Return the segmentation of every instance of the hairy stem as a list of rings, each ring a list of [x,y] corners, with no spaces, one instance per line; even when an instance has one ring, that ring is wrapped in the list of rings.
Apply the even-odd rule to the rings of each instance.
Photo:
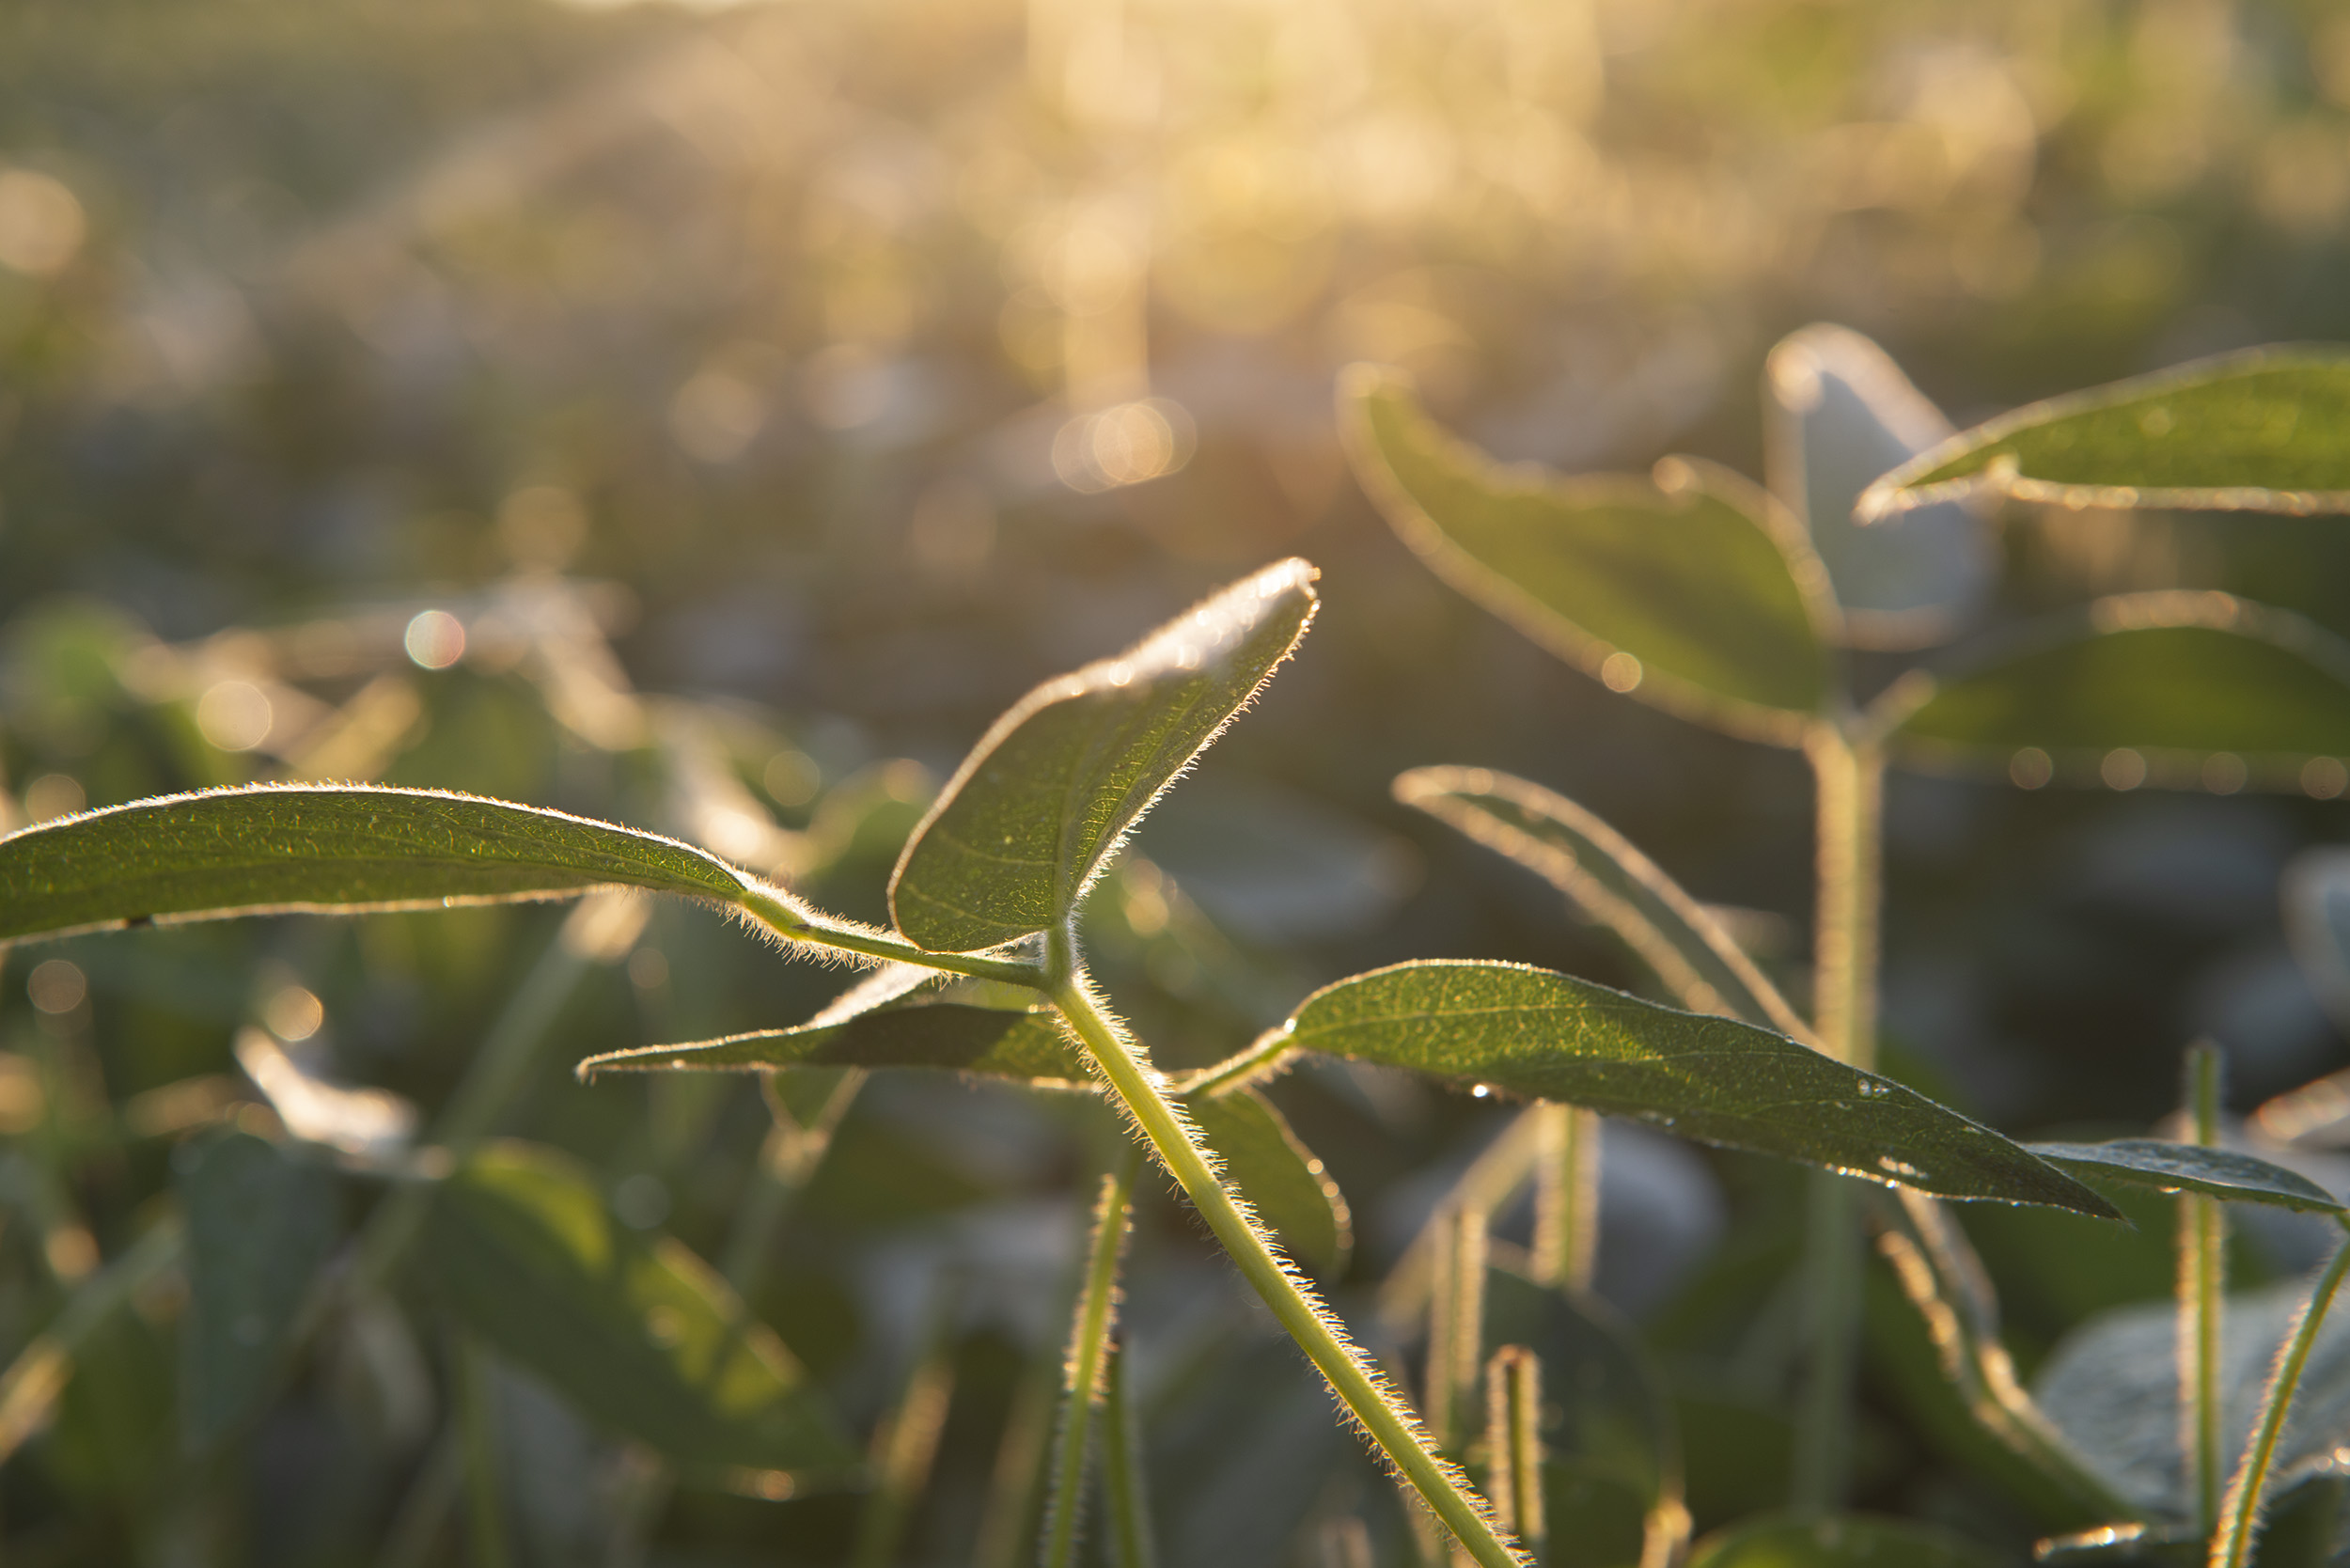
[[[1088,1265],[1075,1306],[1064,1368],[1061,1419],[1055,1447],[1041,1559],[1043,1568],[1066,1568],[1073,1561],[1082,1514],[1094,1415],[1104,1402],[1116,1318],[1119,1268],[1130,1225],[1132,1186],[1138,1168],[1138,1152],[1129,1152],[1102,1178],[1092,1228]]]
[[[1884,758],[1880,743],[1835,723],[1820,723],[1810,731],[1805,745],[1816,782],[1817,874],[1814,997],[1814,1029],[1823,1052],[1864,1070],[1873,1066],[1875,1052]],[[1794,1469],[1794,1501],[1798,1508],[1825,1512],[1841,1505],[1847,1480],[1861,1260],[1856,1203],[1849,1178],[1821,1172],[1813,1176],[1804,1265],[1810,1346],[1798,1410]]]
[[[748,886],[739,897],[739,906],[762,924],[788,940],[891,962],[910,963],[936,970],[1038,988],[1044,984],[1044,971],[1034,963],[979,954],[932,952],[885,932],[829,916],[769,889]]]
[[[2294,1397],[2327,1310],[2350,1265],[2350,1241],[2340,1247],[2319,1278],[2285,1341],[2265,1389],[2253,1439],[2232,1480],[2221,1506],[2221,1529],[2212,1540],[2209,1568],[2244,1568],[2250,1559],[2263,1496]],[[2342,1222],[2350,1231],[2350,1218]]]
[[[1195,1133],[1169,1099],[1159,1074],[1139,1058],[1101,1007],[1075,962],[1070,935],[1064,931],[1053,933],[1047,966],[1054,976],[1047,993],[1157,1154],[1247,1280],[1314,1364],[1389,1462],[1482,1568],[1523,1568],[1525,1560],[1499,1532],[1485,1506],[1456,1470],[1438,1456],[1425,1430],[1401,1398],[1348,1340],[1307,1282],[1285,1266],[1266,1237],[1220,1182]]]
[[[2218,1523],[2222,1481],[2221,1399],[2218,1384],[2222,1325],[2225,1217],[2220,1200],[2189,1193],[2179,1197],[2177,1296],[2179,1314],[2177,1340],[2183,1452],[2191,1455],[2198,1527],[2207,1538]],[[2193,1141],[2206,1148],[2217,1142],[2221,1058],[2217,1046],[2205,1041],[2189,1048],[2186,1064],[2186,1097]]]
[[[1489,1487],[1499,1521],[1539,1554],[1546,1538],[1542,1475],[1543,1447],[1539,1432],[1542,1400],[1542,1370],[1539,1357],[1525,1346],[1512,1344],[1498,1349],[1486,1367],[1486,1403]]]
[[[1598,1239],[1601,1130],[1597,1114],[1576,1106],[1546,1102],[1537,1106],[1539,1139],[1532,1269],[1538,1281],[1579,1293],[1590,1290]]]
[[[1470,1409],[1482,1360],[1483,1303],[1488,1259],[1488,1227],[1486,1212],[1473,1205],[1460,1205],[1449,1213],[1443,1227],[1430,1309],[1424,1403],[1427,1424],[1444,1450],[1458,1456],[1468,1447]]]

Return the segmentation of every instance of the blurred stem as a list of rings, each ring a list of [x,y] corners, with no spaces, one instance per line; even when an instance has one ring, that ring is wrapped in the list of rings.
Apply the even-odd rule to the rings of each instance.
[[[1824,1053],[1865,1070],[1874,1067],[1879,923],[1882,892],[1882,811],[1885,761],[1881,743],[1840,722],[1815,723],[1805,739],[1816,786],[1816,918],[1813,1003],[1815,1031]],[[1849,1178],[1823,1172],[1812,1174],[1804,1265],[1811,1342],[1798,1404],[1792,1499],[1798,1509],[1830,1513],[1841,1504],[1848,1478],[1861,1272],[1857,1207]]]
[[[1109,1558],[1113,1568],[1156,1568],[1156,1551],[1151,1518],[1138,1409],[1133,1397],[1128,1353],[1122,1341],[1116,1346],[1109,1366],[1104,1427],[1104,1478],[1109,1526]]]
[[[2253,1438],[2231,1482],[2221,1507],[2222,1527],[2212,1542],[2209,1568],[2245,1568],[2250,1559],[2263,1496],[2292,1402],[2327,1310],[2350,1265],[2350,1241],[2340,1247],[2316,1282],[2284,1344],[2264,1393]],[[2340,1219],[2345,1230],[2350,1230],[2350,1218]]]
[[[1523,1345],[1505,1345],[1496,1352],[1486,1368],[1486,1402],[1489,1487],[1499,1521],[1540,1555],[1546,1537],[1542,1477],[1542,1445],[1539,1432],[1542,1396],[1542,1367],[1537,1355]]]
[[[794,1201],[821,1165],[834,1135],[868,1078],[864,1069],[844,1070],[814,1118],[803,1123],[773,1090],[772,1074],[762,1087],[773,1124],[761,1147],[748,1189],[737,1207],[721,1259],[721,1272],[739,1295],[748,1299],[757,1289],[772,1246]]]
[[[972,1568],[1019,1568],[1027,1540],[1026,1526],[1034,1512],[1037,1486],[1049,1446],[1058,1384],[1050,1361],[1037,1356],[1033,1372],[1023,1376],[1009,1410],[976,1537]]]
[[[461,1333],[457,1339],[457,1388],[468,1519],[468,1537],[472,1568],[507,1568],[511,1561],[502,1513],[496,1448],[496,1426],[488,1355],[469,1333]]]
[[[1074,1559],[1083,1509],[1093,1418],[1104,1402],[1119,1293],[1118,1273],[1131,1222],[1131,1190],[1139,1168],[1139,1150],[1122,1150],[1113,1169],[1103,1176],[1097,1196],[1087,1270],[1075,1305],[1064,1367],[1060,1422],[1055,1447],[1041,1559],[1043,1568],[1068,1568]]]
[[[1468,1419],[1482,1361],[1483,1299],[1488,1253],[1487,1215],[1481,1208],[1462,1204],[1451,1211],[1439,1233],[1441,1241],[1429,1317],[1425,1404],[1428,1425],[1444,1450],[1457,1456],[1465,1450],[1469,1435]]]
[[[50,1324],[30,1341],[0,1375],[0,1462],[41,1428],[72,1374],[74,1356],[84,1341],[114,1312],[126,1305],[149,1283],[181,1259],[185,1232],[177,1218],[162,1219],[112,1262],[78,1284]]]
[[[376,1568],[423,1568],[431,1561],[444,1524],[464,1479],[466,1456],[462,1428],[454,1422],[446,1426],[425,1456],[386,1532],[382,1549],[375,1560]]]
[[[1599,1230],[1600,1132],[1598,1114],[1579,1107],[1546,1102],[1536,1106],[1539,1144],[1532,1268],[1538,1281],[1579,1294],[1590,1290]]]
[[[876,1435],[872,1463],[876,1482],[864,1504],[852,1568],[887,1568],[897,1560],[915,1506],[928,1483],[951,1398],[954,1377],[953,1342],[948,1313],[937,1312],[921,1355],[910,1375],[902,1399]]]
[[[2221,1401],[2218,1384],[2223,1306],[2225,1216],[2220,1200],[2189,1193],[2178,1198],[2178,1382],[2186,1396],[2181,1402],[2182,1450],[2192,1455],[2198,1527],[2207,1538],[2218,1525],[2221,1485]],[[2188,1048],[2185,1067],[2186,1106],[2194,1143],[2207,1148],[2218,1142],[2222,1057],[2216,1044],[2203,1041]]]
[[[1426,1432],[1401,1397],[1375,1372],[1303,1279],[1290,1270],[1216,1176],[1196,1133],[1167,1096],[1163,1078],[1103,1010],[1076,960],[1072,934],[1063,927],[1048,933],[1049,996],[1139,1129],[1240,1270],[1400,1474],[1483,1568],[1521,1568],[1526,1560],[1509,1544],[1465,1478],[1435,1452]]]

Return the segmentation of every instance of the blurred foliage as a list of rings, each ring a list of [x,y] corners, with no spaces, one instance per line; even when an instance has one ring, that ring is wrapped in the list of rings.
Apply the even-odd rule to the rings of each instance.
[[[1770,343],[1814,318],[1866,330],[1955,418],[2245,343],[2350,337],[2350,22],[2320,0],[880,0],[861,7],[19,0],[0,11],[0,784],[8,822],[250,777],[345,776],[472,790],[675,832],[865,918],[937,776],[1027,683],[1115,649],[1220,580],[1294,550],[1322,565],[1327,610],[1295,666],[1094,895],[1092,951],[1120,1008],[1171,1067],[1223,1056],[1325,980],[1406,956],[1518,957],[1630,985],[1637,970],[1532,879],[1388,803],[1395,773],[1438,760],[1506,768],[1582,800],[1799,968],[1810,847],[1800,764],[1612,700],[1425,576],[1346,479],[1329,409],[1337,368],[1361,358],[1407,368],[1440,417],[1504,458],[1638,471],[1670,447],[1760,474],[1758,379]],[[802,1022],[842,984],[683,906],[602,936],[522,907],[144,933],[9,953],[0,1046],[0,1354],[16,1356],[168,1206],[178,1150],[219,1122],[274,1137],[288,1110],[255,1033],[314,1081],[430,1126],[526,976],[576,957],[499,1127],[586,1161],[624,1226],[666,1233],[727,1269],[860,1438],[895,1406],[944,1316],[951,1386],[906,1560],[1025,1560],[1018,1457],[1075,1277],[1085,1199],[1114,1136],[1090,1105],[908,1079],[867,1085],[773,1214],[748,1204],[781,1127],[744,1083],[569,1079],[587,1053]],[[857,1493],[772,1499],[679,1484],[522,1371],[445,1335],[418,1289],[335,1313],[225,1445],[183,1452],[173,1375],[187,1291],[167,1272],[92,1327],[46,1426],[0,1470],[0,1528],[11,1563],[432,1561],[465,1539],[446,1418],[477,1357],[518,1561],[845,1562],[860,1535]],[[2275,885],[2295,850],[2341,832],[2324,801],[2015,792],[1904,776],[1888,800],[1888,1054],[1914,1082],[2011,1130],[2138,1131],[2171,1106],[2176,1052],[2200,1033],[2227,1047],[2240,1109],[2343,1062],[2343,1044],[2287,953]],[[1402,1516],[1179,1208],[1143,1184],[1128,1322],[1168,1563],[1289,1562],[1358,1514],[1385,1562],[1408,1549]],[[1641,1317],[1674,1394],[1700,1530],[1778,1502],[1796,1192],[1784,1171],[1610,1129],[1599,1288]],[[2010,509],[1995,617],[2133,588],[2225,588],[2350,630],[2338,523]],[[1355,1320],[1501,1113],[1386,1077],[1311,1068],[1271,1094],[1354,1204],[1358,1246],[1335,1295]],[[2160,1229],[2086,1241],[2060,1216],[1969,1215],[2029,1362],[2089,1313],[2167,1289]],[[2013,1548],[2044,1524],[1964,1452],[1893,1362],[1874,1375],[1863,1501]],[[2306,1262],[2306,1234],[2249,1234],[2242,1280]],[[337,1179],[346,1234],[386,1206],[382,1180]]]

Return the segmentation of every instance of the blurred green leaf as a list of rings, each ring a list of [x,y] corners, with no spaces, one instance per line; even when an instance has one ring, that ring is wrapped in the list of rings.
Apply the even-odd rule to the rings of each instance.
[[[27,828],[0,840],[0,939],[264,913],[417,908],[564,895],[603,886],[627,885],[731,902],[743,892],[743,879],[715,859],[679,841],[549,810],[431,791],[350,787],[271,786],[170,796],[96,811]]]
[[[1453,587],[1585,671],[1677,713],[1756,738],[1793,745],[1829,690],[1827,637],[1837,619],[1825,570],[1793,519],[1762,492],[1721,469],[1676,459],[1659,464],[1654,480],[1618,476],[1560,478],[1531,467],[1506,468],[1435,427],[1394,374],[1358,366],[1341,382],[1340,420],[1359,479],[1404,541]]]
[[[1820,1519],[1765,1518],[1718,1531],[1697,1544],[1686,1568],[1997,1568],[2003,1559],[1984,1546],[1931,1526],[1893,1518],[1844,1515]]]
[[[1297,1137],[1276,1106],[1254,1088],[1242,1087],[1222,1093],[1194,1095],[1184,1102],[1199,1129],[1260,1217],[1277,1231],[1289,1250],[1320,1274],[1334,1278],[1342,1273],[1353,1246],[1352,1215],[1344,1198],[1319,1160]]]
[[[1541,875],[1566,893],[1588,917],[1613,930],[1690,1011],[1740,1017],[1800,1038],[1809,1028],[1713,916],[1612,827],[1573,801],[1514,776],[1480,769],[1433,767],[1406,772],[1392,786],[1397,799],[1430,814]]]
[[[314,1282],[333,1253],[341,1231],[333,1180],[323,1169],[290,1157],[277,1145],[247,1134],[232,1133],[185,1143],[174,1157],[175,1184],[184,1209],[189,1300],[180,1319],[180,1421],[191,1449],[207,1447],[254,1416],[271,1391],[290,1347],[290,1337]]]
[[[2350,355],[2313,348],[2270,347],[2227,354],[2035,403],[1961,433],[1873,482],[1860,503],[1864,513],[1883,514],[1985,488],[2029,501],[2081,506],[2251,510],[2295,513],[2350,510]]]
[[[1699,1141],[1761,1152],[1949,1197],[2052,1205],[2103,1217],[2119,1217],[2107,1201],[2008,1139],[1891,1081],[1849,1066],[1768,1030],[1731,1019],[1684,1013],[1564,975],[1526,965],[1473,961],[1425,961],[1396,965],[1337,982],[1306,998],[1287,1027],[1297,1047],[1633,1117]]]
[[[2294,955],[2309,984],[2339,1026],[2350,1022],[2350,851],[2335,845],[2302,852],[2287,868],[2280,887],[2284,924]]]
[[[1546,1537],[1543,1568],[1633,1568],[1642,1561],[1650,1510],[1639,1488],[1605,1468],[1570,1457],[1549,1459],[1542,1466]]]
[[[2300,787],[2309,760],[2350,755],[2350,647],[2295,616],[2214,593],[2166,592],[2108,598],[2091,606],[2086,626],[2073,620],[2029,635],[1968,669],[1887,698],[1918,704],[1897,719],[1893,733],[1919,759],[2010,766],[2019,749],[2039,748],[2038,779],[2016,775],[2026,784],[2057,780],[2202,787]],[[2113,752],[2132,753],[2117,776]]]
[[[726,1480],[740,1472],[796,1472],[803,1482],[838,1481],[856,1465],[856,1456],[785,1346],[749,1314],[713,1270],[671,1238],[643,1239],[615,1224],[586,1172],[551,1151],[506,1143],[472,1159],[435,1191],[422,1258],[435,1288],[455,1314],[502,1354],[543,1378],[591,1419],[650,1444],[681,1467]]]
[[[1864,527],[1857,525],[1852,510],[1871,481],[1952,435],[1952,427],[1876,343],[1843,326],[1813,323],[1776,344],[1765,364],[1763,411],[1768,487],[1802,523],[1827,571],[1842,610],[1845,641],[1879,650],[1915,648],[1947,639],[1975,607],[1991,585],[1997,563],[1995,534],[1966,503],[1951,502],[1919,508]]]
[[[2053,1164],[2083,1175],[2164,1190],[2187,1190],[2231,1200],[2261,1203],[2305,1211],[2342,1213],[2345,1206],[2327,1191],[2298,1174],[2261,1159],[2222,1148],[2209,1148],[2147,1138],[2125,1138],[2098,1143],[2036,1142],[2025,1147]]]
[[[1227,588],[1121,655],[1039,686],[993,725],[908,840],[889,887],[893,917],[903,934],[931,951],[976,952],[1050,928],[1072,914],[1104,861],[1160,793],[1250,700],[1302,635],[1315,613],[1314,568],[1292,557]]]
[[[754,1071],[792,1067],[922,1068],[982,1074],[1047,1086],[1092,1086],[1080,1051],[1069,1043],[1049,1011],[1014,1011],[941,1002],[870,1011],[840,1025],[806,1025],[788,1029],[757,1031],[708,1042],[636,1048],[590,1057],[579,1065],[580,1074],[659,1070]]]

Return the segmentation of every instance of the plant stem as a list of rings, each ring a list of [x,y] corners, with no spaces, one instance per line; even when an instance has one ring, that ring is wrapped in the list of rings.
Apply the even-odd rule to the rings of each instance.
[[[789,941],[822,947],[881,960],[909,963],[938,970],[1042,989],[1046,974],[1036,963],[981,955],[932,952],[882,931],[824,914],[774,890],[749,885],[738,898],[739,907]]]
[[[1215,1174],[1206,1152],[1162,1087],[1162,1076],[1129,1043],[1101,1007],[1075,961],[1071,934],[1065,929],[1049,934],[1049,996],[1157,1154],[1248,1281],[1325,1378],[1376,1446],[1482,1568],[1523,1568],[1526,1561],[1497,1530],[1485,1505],[1455,1468],[1437,1455],[1427,1433],[1400,1396],[1378,1375],[1302,1278],[1286,1267],[1262,1231],[1247,1217]]]
[[[2222,1480],[2221,1402],[2218,1382],[2222,1326],[2225,1215],[2220,1200],[2186,1192],[2178,1198],[2178,1382],[2181,1389],[2182,1451],[2192,1455],[2198,1527],[2207,1538],[2218,1524]],[[2203,1041],[2190,1047],[2186,1061],[2186,1097],[2194,1143],[2207,1148],[2218,1142],[2221,1056],[2216,1044]]]
[[[2209,1568],[2244,1568],[2248,1561],[2265,1484],[2297,1387],[2327,1311],[2350,1264],[2350,1242],[2344,1242],[2320,1276],[2286,1340],[2265,1390],[2254,1437],[2232,1481],[2221,1507],[2222,1528],[2212,1543]]]
[[[1590,1290],[1598,1236],[1601,1130],[1597,1114],[1576,1106],[1546,1102],[1537,1105],[1539,1145],[1532,1267],[1536,1280],[1577,1293]]]
[[[1539,1357],[1525,1346],[1512,1344],[1499,1348],[1486,1367],[1487,1449],[1491,1493],[1500,1521],[1539,1554],[1546,1537],[1542,1483],[1542,1445],[1539,1431],[1542,1399],[1542,1370]]]
[[[940,1312],[897,1408],[886,1418],[875,1438],[872,1466],[876,1482],[866,1501],[852,1559],[853,1568],[889,1568],[898,1559],[907,1527],[930,1477],[951,1399],[955,1371],[949,1322]]]
[[[148,1284],[182,1258],[185,1231],[178,1218],[163,1218],[107,1265],[86,1278],[73,1291],[59,1312],[13,1359],[0,1377],[0,1461],[4,1461],[44,1425],[53,1407],[73,1374],[74,1357],[84,1341],[116,1310],[127,1304]]]
[[[1104,1478],[1110,1529],[1108,1556],[1115,1568],[1157,1568],[1141,1441],[1139,1413],[1133,1396],[1128,1353],[1122,1342],[1116,1347],[1109,1365],[1104,1428]]]
[[[791,1205],[822,1161],[833,1136],[869,1077],[865,1069],[845,1069],[813,1119],[802,1124],[774,1093],[771,1081],[766,1097],[773,1124],[760,1149],[748,1189],[741,1200],[721,1257],[721,1273],[740,1296],[747,1299],[756,1292],[771,1246]]]
[[[1862,1070],[1872,1067],[1875,1054],[1884,757],[1880,742],[1839,722],[1815,723],[1805,742],[1816,779],[1816,920],[1813,1011],[1820,1049]],[[1862,1261],[1856,1203],[1849,1178],[1823,1172],[1812,1177],[1804,1264],[1811,1341],[1795,1433],[1793,1499],[1797,1508],[1826,1513],[1841,1504],[1847,1478]]]
[[[471,1568],[507,1568],[511,1560],[502,1515],[496,1449],[496,1428],[487,1354],[470,1334],[460,1334],[457,1345],[457,1394],[464,1465]]]
[[[1458,1456],[1468,1446],[1470,1408],[1482,1361],[1483,1306],[1488,1257],[1487,1213],[1473,1205],[1460,1205],[1445,1218],[1430,1308],[1424,1403],[1428,1426],[1444,1450]]]
[[[1118,1272],[1130,1225],[1132,1184],[1138,1169],[1138,1151],[1123,1152],[1113,1169],[1103,1176],[1093,1219],[1087,1272],[1076,1301],[1064,1367],[1061,1419],[1056,1443],[1041,1558],[1043,1568],[1068,1568],[1073,1560],[1082,1516],[1093,1417],[1104,1402],[1118,1302]]]
[[[1049,1362],[1039,1356],[1032,1371],[1024,1371],[1003,1429],[985,1502],[976,1531],[971,1568],[1017,1568],[1027,1542],[1026,1527],[1035,1511],[1036,1495],[1049,1443],[1058,1380]]]

